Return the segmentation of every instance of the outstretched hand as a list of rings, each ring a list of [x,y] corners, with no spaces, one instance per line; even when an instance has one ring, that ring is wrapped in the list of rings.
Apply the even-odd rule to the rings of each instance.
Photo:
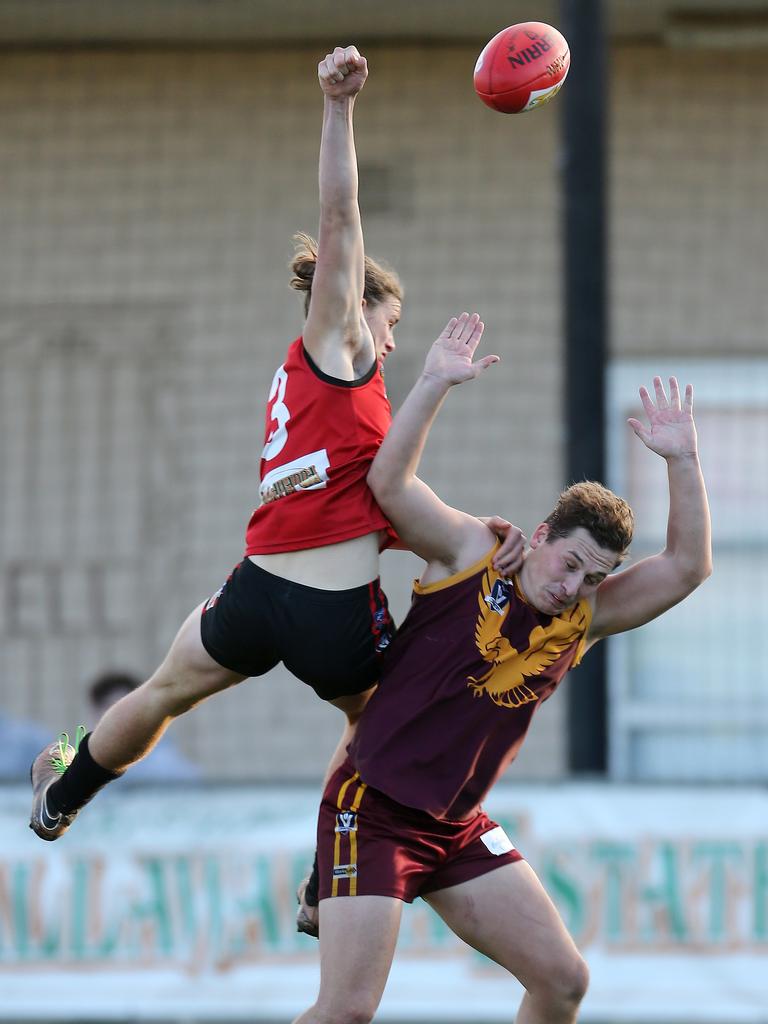
[[[693,390],[691,385],[686,385],[684,398],[682,402],[676,377],[669,377],[669,399],[666,394],[660,377],[654,377],[655,403],[645,387],[640,388],[640,397],[648,419],[648,427],[633,417],[627,421],[635,433],[649,449],[666,458],[697,454],[697,437],[692,413],[693,403]]]
[[[476,312],[471,315],[463,311],[458,318],[451,318],[442,332],[430,349],[426,359],[424,373],[451,385],[458,384],[475,378],[491,365],[499,361],[499,355],[488,355],[474,362],[473,357],[483,333],[484,325]]]
[[[355,46],[337,47],[318,64],[318,78],[323,93],[330,98],[335,99],[355,96],[362,88],[368,76],[367,62]]]

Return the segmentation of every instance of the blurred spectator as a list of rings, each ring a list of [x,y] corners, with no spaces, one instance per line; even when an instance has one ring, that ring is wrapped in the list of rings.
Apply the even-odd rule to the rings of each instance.
[[[43,726],[31,721],[14,718],[0,711],[0,780],[28,780],[32,762],[37,756],[53,739],[49,730]]]
[[[202,775],[200,768],[179,752],[167,731],[152,751],[142,760],[134,764],[124,778],[118,781],[121,787],[127,785],[160,782],[195,782],[200,780]],[[141,685],[141,680],[129,673],[110,671],[97,677],[88,687],[88,698],[89,712],[94,720],[88,724],[92,728],[109,707]],[[37,753],[41,750],[38,744]]]

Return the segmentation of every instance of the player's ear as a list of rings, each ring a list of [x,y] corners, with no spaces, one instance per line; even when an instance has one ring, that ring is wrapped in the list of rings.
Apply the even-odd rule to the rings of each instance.
[[[549,534],[549,525],[546,523],[540,523],[536,528],[533,533],[530,540],[530,545],[533,550],[541,544],[545,542]]]

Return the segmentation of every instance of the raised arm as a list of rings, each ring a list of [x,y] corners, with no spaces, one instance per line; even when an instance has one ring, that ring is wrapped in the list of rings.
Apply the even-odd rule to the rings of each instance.
[[[365,83],[368,73],[367,62],[354,46],[336,48],[318,64],[318,78],[324,97],[323,121],[319,162],[320,217],[317,262],[314,274],[310,304],[303,337],[305,347],[324,372],[343,378],[351,378],[353,360],[366,360],[370,366],[375,358],[373,339],[362,315],[364,276],[364,247],[358,199],[358,174],[353,132],[353,110],[356,97]]]
[[[380,506],[392,523],[405,545],[427,561],[431,580],[449,575],[476,562],[491,548],[495,535],[479,520],[445,504],[416,474],[427,436],[438,411],[451,386],[473,379],[500,357],[491,354],[474,363],[473,357],[483,332],[483,325],[477,314],[462,313],[460,317],[451,319],[428,353],[423,372],[396,415],[370,470],[368,482]]]
[[[640,396],[649,421],[647,427],[634,418],[628,421],[635,433],[649,449],[666,459],[669,490],[669,508],[666,543],[664,550],[605,580],[598,588],[590,631],[591,640],[635,628],[653,619],[685,598],[712,573],[710,519],[706,490],[698,459],[697,439],[693,415],[693,390],[688,384],[682,403],[677,380],[670,377],[668,399],[660,377],[654,380],[655,403],[645,388],[640,388]]]

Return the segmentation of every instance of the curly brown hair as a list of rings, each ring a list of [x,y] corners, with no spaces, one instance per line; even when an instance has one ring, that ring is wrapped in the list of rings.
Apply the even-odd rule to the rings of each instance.
[[[305,317],[308,313],[313,279],[317,261],[318,245],[316,240],[304,232],[299,232],[294,235],[295,251],[289,267],[293,275],[290,282],[292,288],[305,292],[304,305]],[[384,263],[365,256],[365,272],[363,297],[369,304],[378,304],[390,295],[402,301],[403,295],[403,288],[396,272]]]
[[[564,537],[580,526],[587,531],[600,546],[617,552],[622,558],[633,539],[634,515],[627,502],[596,481],[582,481],[572,485],[562,492],[555,507],[545,521],[549,527],[548,541]]]

